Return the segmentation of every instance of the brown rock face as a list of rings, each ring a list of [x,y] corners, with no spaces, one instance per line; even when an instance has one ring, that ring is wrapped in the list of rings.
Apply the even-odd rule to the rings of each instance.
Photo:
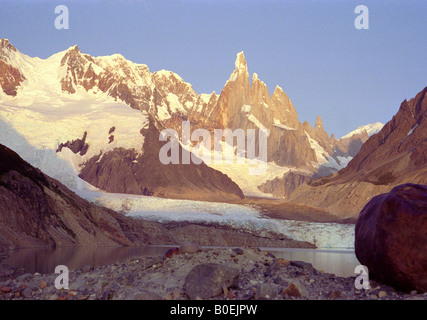
[[[13,67],[10,63],[8,57],[9,51],[16,52],[16,48],[6,39],[1,39],[0,42],[0,85],[5,93],[8,95],[15,96],[17,93],[17,89],[25,79],[24,75],[21,74],[19,70]]]
[[[363,145],[357,154],[344,169],[328,177],[314,180],[308,185],[303,185],[292,194],[290,201],[294,203],[303,203],[324,208],[328,208],[331,213],[344,217],[356,217],[365,204],[374,196],[389,191],[395,186],[406,183],[427,184],[427,87],[409,101],[403,101],[398,112],[383,128],[380,132],[370,137]]]
[[[278,197],[284,197],[286,198],[290,196],[294,190],[304,183],[311,181],[311,175],[304,173],[290,171],[290,172],[286,173],[282,178],[277,178],[270,180],[258,187],[263,192]]]
[[[394,187],[390,193],[379,195],[373,198],[362,210],[356,225],[355,249],[358,260],[363,264],[367,266],[371,277],[405,291],[417,290],[421,292],[427,292],[427,186],[408,184]]]
[[[314,137],[325,150],[326,151],[330,154],[332,154],[333,153],[332,148],[332,142],[329,137],[328,133],[324,129],[322,120],[320,116],[317,116],[317,117],[314,130]]]
[[[427,87],[412,99],[403,101],[397,114],[384,127],[379,133],[371,137],[363,146],[357,155],[342,172],[346,174],[357,172],[365,172],[365,181],[380,184],[389,176],[391,180],[397,179],[401,174],[405,174],[413,170],[419,171],[419,166],[426,166],[427,134]],[[424,175],[424,182],[427,177]]]
[[[128,218],[108,209],[96,206],[80,198],[57,181],[47,176],[24,161],[15,153],[0,144],[0,227],[2,231],[0,235],[0,247],[68,246],[111,246],[150,243],[151,241],[170,244],[174,242],[165,229],[155,223]]]
[[[185,279],[184,289],[189,298],[192,300],[199,298],[206,299],[214,297],[222,293],[225,288],[234,287],[238,285],[239,270],[224,265],[218,264],[208,263],[195,266],[188,274]]]
[[[85,131],[82,139],[77,139],[72,141],[68,141],[65,143],[61,143],[56,151],[57,152],[61,152],[62,148],[66,147],[70,149],[74,154],[80,153],[81,156],[85,155],[89,147],[89,146],[86,142],[87,132]]]
[[[352,157],[355,157],[356,155],[360,150],[362,146],[369,138],[369,136],[366,130],[363,131],[363,132],[359,134],[355,134],[348,138],[340,139],[336,141],[335,146],[335,152],[338,156],[339,155],[347,154]]]
[[[159,152],[164,142],[159,141],[159,131],[151,118],[148,128],[141,131],[144,136],[143,154],[139,156],[135,150],[126,150],[118,148],[101,156],[96,156],[85,163],[79,176],[93,185],[109,192],[136,194],[185,199],[220,201],[226,199],[236,199],[243,198],[243,194],[240,188],[226,175],[209,167],[203,163],[199,165],[193,163],[187,164],[172,164],[164,165],[159,160]],[[180,155],[185,151],[180,147]]]
[[[299,122],[297,113],[290,99],[278,85],[271,96],[268,90],[266,84],[259,79],[257,74],[253,73],[252,83],[250,83],[247,65],[243,52],[239,52],[237,56],[234,70],[219,96],[218,101],[206,119],[206,123],[211,122],[217,124],[219,128],[228,128],[232,130],[240,128],[244,130],[251,129],[258,130],[262,127],[270,131],[267,142],[267,160],[283,166],[307,167],[311,168],[311,162],[317,160],[314,152],[304,131],[303,125]]]

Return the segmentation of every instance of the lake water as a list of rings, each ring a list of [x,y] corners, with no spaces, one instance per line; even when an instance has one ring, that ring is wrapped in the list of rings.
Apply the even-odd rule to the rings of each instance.
[[[130,259],[148,256],[154,256],[163,255],[167,250],[177,246],[167,246],[149,245],[142,247],[90,247],[74,248],[70,247],[60,248],[39,248],[19,249],[10,252],[10,257],[2,261],[12,267],[25,269],[28,273],[54,273],[56,265],[65,265],[71,270],[76,270],[87,264],[97,267],[105,264],[125,262]],[[360,264],[354,254],[354,250],[312,249],[270,248],[260,248],[260,249],[269,251],[279,258],[304,261],[311,263],[316,269],[342,276],[355,276],[354,270],[356,266]]]

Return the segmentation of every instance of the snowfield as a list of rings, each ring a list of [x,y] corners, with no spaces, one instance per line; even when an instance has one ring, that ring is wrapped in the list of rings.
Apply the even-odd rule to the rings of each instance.
[[[363,133],[364,130],[366,130],[368,134],[369,137],[377,133],[383,128],[384,124],[380,123],[381,122],[376,122],[376,123],[365,125],[359,127],[353,131],[350,132],[342,137],[340,138],[343,139],[350,138],[352,135],[359,134]]]

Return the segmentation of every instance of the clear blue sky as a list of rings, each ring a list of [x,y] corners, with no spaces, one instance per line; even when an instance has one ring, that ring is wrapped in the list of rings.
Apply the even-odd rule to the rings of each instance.
[[[82,52],[95,56],[120,53],[130,60],[148,65],[151,71],[166,69],[176,72],[199,93],[221,92],[223,86],[233,70],[236,53],[244,50],[250,74],[255,72],[267,85],[271,94],[277,84],[282,87],[296,107],[300,121],[308,120],[313,126],[317,115],[321,115],[326,131],[339,137],[361,125],[378,121],[385,123],[391,119],[404,99],[410,99],[427,85],[427,1],[380,0],[372,1],[331,0],[321,1],[234,1],[230,0],[144,1],[46,1],[1,0],[0,5],[0,37],[8,38],[22,53],[43,58],[77,44]],[[68,5],[70,17],[70,30],[57,30],[54,26],[55,15],[54,8],[60,4]],[[364,3],[369,9],[369,30],[358,30],[354,27],[355,7]]]

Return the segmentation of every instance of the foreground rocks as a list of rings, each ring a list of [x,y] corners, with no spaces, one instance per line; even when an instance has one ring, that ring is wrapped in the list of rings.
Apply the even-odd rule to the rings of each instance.
[[[58,274],[24,274],[15,279],[0,281],[0,300],[110,300],[182,300],[195,299],[240,300],[269,299],[280,300],[284,299],[323,300],[338,299],[351,300],[368,299],[372,300],[383,299],[397,300],[404,299],[418,299],[427,300],[427,295],[414,292],[407,294],[399,292],[392,288],[373,281],[370,282],[371,289],[355,289],[355,277],[340,277],[317,270],[307,263],[280,259],[267,252],[252,248],[227,248],[223,249],[206,249],[190,254],[183,254],[177,249],[167,255],[134,259],[121,263],[107,265],[95,268],[85,267],[79,270],[69,270],[69,289],[56,290],[54,283]]]
[[[355,242],[355,252],[359,261],[368,267],[370,275],[381,281],[406,291],[417,290],[421,292],[427,291],[427,186],[412,184],[405,184],[392,189],[390,193],[383,194],[373,198],[363,209],[356,225]]]

